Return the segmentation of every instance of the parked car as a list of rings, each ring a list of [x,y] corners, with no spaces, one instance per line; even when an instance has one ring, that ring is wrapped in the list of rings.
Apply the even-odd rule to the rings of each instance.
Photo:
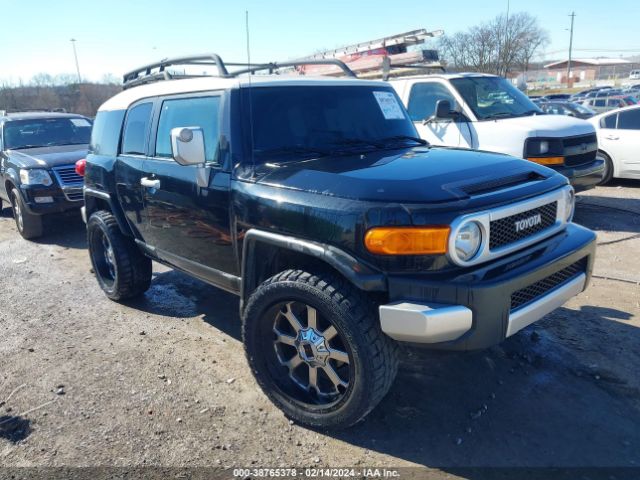
[[[640,105],[635,105],[604,113],[594,117],[589,120],[595,127],[598,135],[599,148],[606,162],[605,173],[602,183],[607,183],[613,178],[623,178],[640,179]]]
[[[552,101],[550,102],[543,102],[539,105],[542,111],[548,114],[565,115],[571,116],[582,119],[588,119],[597,113],[593,110],[578,103],[568,102]]]
[[[5,113],[0,111],[0,208],[3,201],[11,205],[19,233],[26,239],[37,238],[43,234],[43,217],[48,214],[65,212],[73,210],[78,211],[83,204],[82,179],[75,171],[75,164],[77,160],[86,156],[92,125],[89,119],[81,115],[61,113],[39,112]]]
[[[629,79],[631,80],[635,80],[640,79],[640,70],[633,70],[630,72]]]
[[[142,294],[150,287],[152,258],[240,296],[243,342],[252,373],[267,396],[291,418],[304,425],[338,428],[352,425],[368,414],[388,391],[397,372],[400,341],[446,349],[474,349],[492,346],[545,315],[587,287],[595,252],[595,233],[573,223],[574,193],[565,177],[541,165],[500,154],[428,146],[418,135],[397,94],[388,83],[344,78],[320,78],[279,75],[245,75],[263,70],[278,71],[277,63],[230,73],[218,55],[168,60],[126,74],[125,90],[99,107],[85,168],[85,212],[90,258],[99,284],[109,298],[119,302]],[[179,66],[182,61],[218,67],[217,77],[178,79],[154,73]]]
[[[609,96],[587,99],[582,102],[582,105],[591,109],[599,113],[632,105],[637,103],[637,98],[627,95],[616,95],[614,96]]]
[[[437,145],[490,151],[508,154],[550,167],[567,176],[576,190],[583,190],[591,188],[601,181],[604,164],[602,159],[597,158],[597,143],[594,129],[590,124],[582,120],[565,116],[547,115],[527,97],[504,78],[485,74],[463,73],[419,76],[389,80],[402,99],[421,137],[433,145]],[[587,151],[575,152],[574,145],[588,145]]]

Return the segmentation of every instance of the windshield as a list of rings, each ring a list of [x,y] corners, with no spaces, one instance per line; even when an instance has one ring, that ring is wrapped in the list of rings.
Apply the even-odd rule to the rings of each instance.
[[[358,85],[350,86],[303,86],[242,88],[243,118],[245,122],[244,131],[253,133],[254,158],[256,162],[284,161],[317,156],[355,153],[371,149],[375,149],[410,146],[425,142],[417,138],[417,133],[398,97],[391,87]],[[249,110],[249,99],[253,105]],[[252,126],[248,121],[253,118]]]
[[[46,118],[23,120],[14,120],[4,123],[4,141],[5,149],[17,149],[76,144],[88,144],[91,132],[91,122],[83,117],[75,118]]]
[[[452,79],[451,84],[455,87],[466,103],[479,120],[499,118],[509,118],[537,114],[542,114],[541,110],[525,95],[503,78],[499,77],[465,77]]]

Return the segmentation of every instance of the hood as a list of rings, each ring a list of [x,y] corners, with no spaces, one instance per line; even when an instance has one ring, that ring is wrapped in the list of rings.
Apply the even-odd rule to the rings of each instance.
[[[513,179],[522,178],[522,183],[533,177],[541,180],[556,175],[554,171],[542,166],[506,155],[467,150],[438,147],[420,148],[369,153],[364,155],[323,157],[319,159],[290,162],[276,166],[261,165],[257,172],[259,183],[276,187],[287,188],[350,199],[406,203],[426,203],[445,202],[467,198],[474,192],[479,192],[500,184],[500,179]]]
[[[31,149],[11,150],[7,151],[7,153],[15,164],[23,168],[50,168],[63,165],[75,164],[76,161],[86,157],[88,150],[88,145],[65,145],[63,146],[29,148]]]
[[[523,132],[528,137],[570,137],[574,136],[594,133],[593,126],[585,120],[563,115],[533,115],[529,116],[484,121],[486,122],[500,122],[503,128],[507,128],[512,132],[517,130]]]

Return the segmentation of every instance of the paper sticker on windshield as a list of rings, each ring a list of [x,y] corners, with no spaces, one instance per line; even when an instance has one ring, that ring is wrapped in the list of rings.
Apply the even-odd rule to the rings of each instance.
[[[374,91],[373,94],[376,99],[385,119],[389,120],[396,119],[404,119],[405,117],[402,109],[395,95],[391,92],[379,91]]]
[[[81,118],[73,118],[69,120],[77,127],[91,127],[91,125],[89,121],[85,119]]]

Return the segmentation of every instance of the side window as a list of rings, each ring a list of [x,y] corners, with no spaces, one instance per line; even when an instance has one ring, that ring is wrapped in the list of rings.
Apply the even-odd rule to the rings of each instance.
[[[428,83],[415,83],[411,89],[408,105],[408,112],[412,121],[420,121],[430,117],[435,113],[436,102],[439,100],[449,100],[453,109],[455,106],[455,100],[449,90],[443,85],[439,83],[432,82]]]
[[[595,100],[594,105],[594,106],[599,107],[605,107],[606,105],[606,99],[602,99],[604,98]]]
[[[94,121],[91,133],[91,139],[89,148],[89,152],[98,155],[102,155],[113,156],[117,155],[118,145],[122,124],[125,112],[124,110],[117,110],[115,111],[99,111]]]
[[[135,106],[128,111],[124,129],[121,151],[122,154],[131,154],[146,155],[145,149],[147,136],[148,134],[152,109],[152,102],[139,104]]]
[[[640,130],[640,109],[634,109],[625,111],[619,113],[618,129],[633,130]]]
[[[617,114],[613,114],[603,118],[600,120],[600,124],[601,128],[610,129],[614,129],[616,128]]]
[[[159,157],[172,158],[170,133],[173,128],[182,127],[200,127],[204,130],[205,150],[205,158],[207,162],[216,162],[217,160],[220,127],[219,122],[220,96],[212,96],[208,97],[186,98],[168,100],[163,102],[159,120],[156,141],[155,155]]]

